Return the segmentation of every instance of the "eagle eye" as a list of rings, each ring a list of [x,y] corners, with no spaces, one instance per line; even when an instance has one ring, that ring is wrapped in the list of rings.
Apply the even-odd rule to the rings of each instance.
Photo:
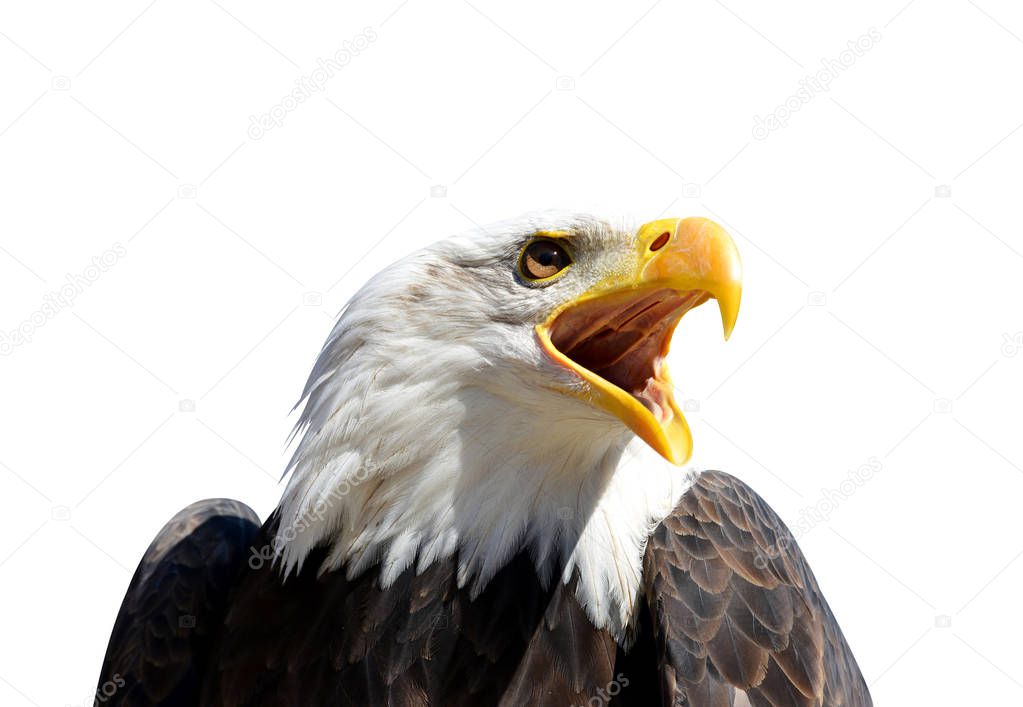
[[[554,241],[545,239],[539,239],[531,242],[524,248],[520,257],[519,268],[521,275],[528,281],[540,281],[549,279],[563,271],[572,263],[571,257],[566,249]]]

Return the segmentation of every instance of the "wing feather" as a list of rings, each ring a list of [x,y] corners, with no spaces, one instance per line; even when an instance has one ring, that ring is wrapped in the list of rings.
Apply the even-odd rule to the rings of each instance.
[[[718,471],[702,473],[674,510],[653,532],[644,557],[644,594],[651,619],[660,667],[663,704],[731,705],[735,690],[743,691],[753,707],[871,707],[869,692],[849,647],[804,558],[781,519],[742,481]]]
[[[119,687],[106,704],[123,706],[195,704],[198,700],[206,656],[216,638],[227,609],[228,595],[249,552],[250,541],[259,530],[259,519],[246,505],[223,498],[196,502],[178,513],[161,530],[144,555],[126,593],[111,634],[99,681],[101,688],[109,682]]]

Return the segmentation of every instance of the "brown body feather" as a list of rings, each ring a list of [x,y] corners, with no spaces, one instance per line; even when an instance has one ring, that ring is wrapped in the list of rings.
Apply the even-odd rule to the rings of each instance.
[[[753,707],[792,705],[815,707],[868,707],[873,703],[851,651],[806,562],[783,523],[768,505],[743,482],[719,471],[702,473],[674,511],[652,535],[644,559],[644,584],[659,655],[663,704],[726,705],[729,691],[742,690]]]
[[[456,558],[435,562],[420,574],[409,569],[383,591],[373,570],[349,581],[342,571],[317,574],[326,549],[313,551],[301,572],[286,579],[268,562],[248,563],[276,535],[276,514],[257,532],[251,511],[231,502],[207,502],[185,509],[157,538],[132,581],[114,629],[100,683],[118,675],[127,684],[107,702],[112,705],[221,705],[228,707],[331,705],[455,706],[460,705],[584,705],[678,705],[731,707],[740,690],[753,706],[869,707],[871,699],[850,651],[798,548],[783,541],[789,533],[772,510],[741,481],[717,472],[704,473],[652,535],[644,559],[643,593],[635,644],[625,653],[606,631],[595,628],[576,599],[574,583],[543,587],[526,552],[515,556],[475,599],[456,583]]]

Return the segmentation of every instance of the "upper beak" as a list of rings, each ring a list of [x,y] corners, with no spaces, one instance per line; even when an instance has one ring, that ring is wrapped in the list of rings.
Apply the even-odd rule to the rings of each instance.
[[[680,465],[688,461],[692,452],[692,434],[673,396],[674,389],[664,361],[674,329],[686,312],[713,297],[718,303],[726,340],[730,336],[737,319],[741,297],[741,262],[734,242],[721,226],[704,218],[661,219],[642,226],[636,233],[636,261],[631,273],[615,277],[555,311],[548,320],[536,328],[541,345],[554,360],[578,374],[588,385],[581,395],[596,406],[612,413],[670,462]]]

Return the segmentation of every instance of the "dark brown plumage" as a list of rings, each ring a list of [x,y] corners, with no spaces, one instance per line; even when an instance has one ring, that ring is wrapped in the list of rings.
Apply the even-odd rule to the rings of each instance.
[[[268,562],[252,562],[276,531],[276,514],[257,532],[251,511],[233,502],[203,502],[181,512],[157,537],[133,578],[112,635],[100,683],[119,675],[127,684],[106,703],[113,705],[223,705],[227,707],[285,705],[584,705],[596,698],[601,704],[731,706],[739,689],[753,706],[869,707],[870,697],[851,653],[798,548],[782,540],[789,533],[774,512],[741,481],[720,472],[704,472],[651,537],[646,553],[637,640],[626,653],[605,630],[596,630],[575,598],[574,584],[543,587],[528,556],[519,553],[475,599],[456,585],[454,558],[436,562],[419,575],[409,569],[386,590],[379,589],[374,570],[348,581],[342,571],[316,575],[326,550],[315,550],[299,573],[286,579]]]
[[[717,471],[702,473],[675,510],[656,530],[647,547],[644,564],[645,596],[651,612],[660,665],[662,702],[669,705],[685,696],[689,705],[730,705],[728,694],[732,688],[743,690],[753,707],[784,705],[840,707],[864,707],[872,704],[869,693],[846,641],[807,564],[784,524],[767,504],[742,481]]]
[[[227,599],[246,557],[251,540],[259,530],[259,519],[245,504],[223,499],[197,502],[184,509],[168,522],[150,545],[133,576],[113,628],[102,668],[98,695],[105,695],[104,683],[118,687],[107,703],[118,705],[192,705],[206,677],[212,645],[221,634]]]

